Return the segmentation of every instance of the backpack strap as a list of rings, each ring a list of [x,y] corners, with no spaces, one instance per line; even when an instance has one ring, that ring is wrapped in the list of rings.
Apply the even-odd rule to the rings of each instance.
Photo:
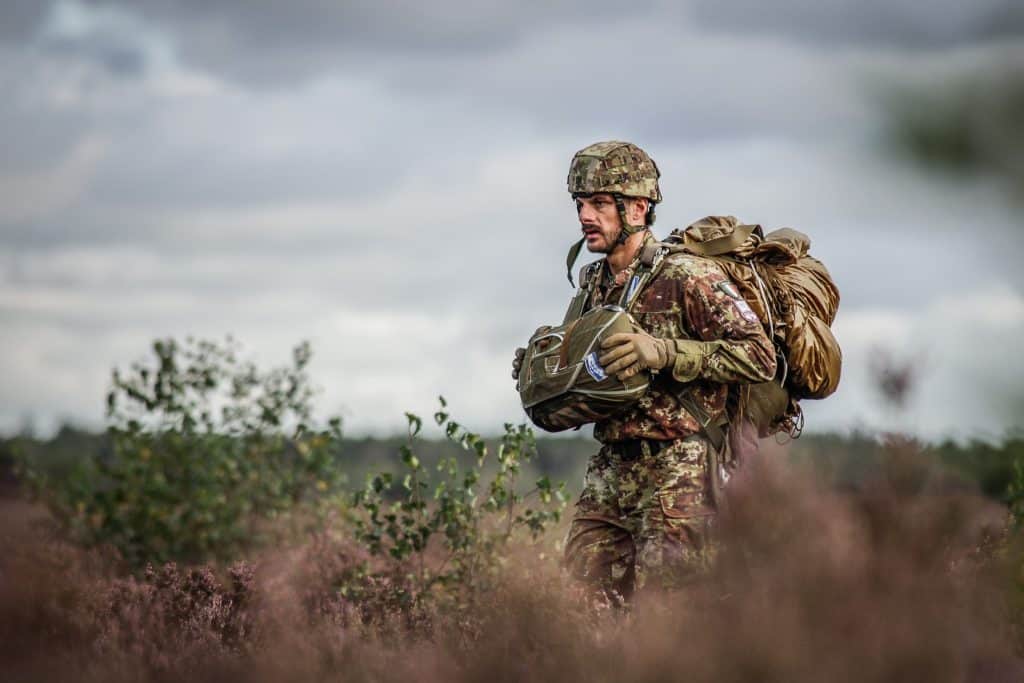
[[[576,294],[571,300],[563,321],[563,325],[567,324],[579,318],[586,310],[591,297],[591,293],[597,279],[597,274],[600,267],[601,261],[596,261],[585,265],[580,269],[579,278],[579,288]]]
[[[675,395],[678,401],[698,422],[704,435],[709,439],[716,453],[720,453],[726,442],[726,434],[724,425],[712,421],[710,417],[694,399],[690,393],[684,390]]]
[[[642,267],[653,269],[655,263],[658,258],[658,252],[667,247],[663,242],[653,241],[644,245],[641,251],[640,258],[640,262]]]
[[[639,295],[650,281],[655,277],[665,256],[672,252],[671,245],[656,241],[647,243],[643,246],[640,254],[639,265],[628,286],[624,288],[619,304],[629,312],[639,299]]]

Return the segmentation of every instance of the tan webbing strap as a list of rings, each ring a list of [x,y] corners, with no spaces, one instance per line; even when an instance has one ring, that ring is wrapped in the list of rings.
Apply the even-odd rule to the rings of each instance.
[[[652,272],[648,269],[638,269],[638,272],[633,276],[632,280],[623,287],[623,291],[618,304],[630,312],[638,300],[641,293],[648,283],[652,276]]]
[[[652,241],[645,244],[641,250],[640,261],[641,265],[648,269],[653,267],[658,251],[663,248],[663,244],[656,241]]]
[[[634,276],[637,281],[635,286],[631,283],[625,287],[619,304],[630,311],[639,299],[640,294],[657,273],[662,262],[664,244],[657,241],[645,243],[640,252],[639,266]]]
[[[726,500],[723,494],[723,486],[722,475],[720,469],[720,455],[724,452],[713,444],[708,453],[709,480],[711,487],[711,493],[716,509],[720,512],[724,512],[726,507]]]
[[[738,225],[730,234],[720,237],[705,241],[698,241],[692,238],[688,232],[684,232],[684,246],[694,253],[704,256],[718,256],[734,250],[743,245],[757,227],[756,225]]]
[[[601,262],[597,261],[586,265],[581,268],[579,276],[580,283],[578,291],[571,301],[563,320],[563,326],[581,317],[587,308],[597,275],[596,274]]]
[[[726,442],[726,434],[721,424],[711,423],[711,419],[707,414],[697,403],[690,394],[681,392],[677,396],[679,403],[696,418],[702,430],[709,440],[717,454],[721,452]]]
[[[570,302],[569,306],[564,316],[562,324],[565,325],[581,317],[585,307],[587,298],[589,297],[589,292],[586,288],[581,288]]]
[[[722,475],[720,471],[720,458],[724,457],[724,450],[727,443],[727,438],[723,426],[712,422],[705,412],[688,393],[679,393],[677,397],[681,405],[695,417],[700,425],[711,446],[708,454],[709,482],[711,486],[711,494],[717,508],[722,511],[726,508],[726,502],[722,491],[723,486]]]

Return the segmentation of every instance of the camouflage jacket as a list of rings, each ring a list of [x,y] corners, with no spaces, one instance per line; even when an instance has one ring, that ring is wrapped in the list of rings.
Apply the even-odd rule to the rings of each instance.
[[[672,368],[666,368],[655,374],[649,391],[629,411],[595,424],[595,437],[604,443],[636,438],[665,440],[681,438],[702,431],[697,419],[681,406],[676,395],[686,391],[714,422],[724,419],[729,383],[757,383],[772,379],[776,369],[775,350],[756,315],[713,260],[677,252],[667,257],[657,274],[647,285],[632,308],[633,316],[647,332],[656,337],[676,340],[676,360]],[[640,264],[639,253],[625,270],[613,277],[606,263],[601,261],[597,284],[592,291],[588,307],[620,303],[625,283],[630,281]],[[648,233],[645,244],[655,238]]]

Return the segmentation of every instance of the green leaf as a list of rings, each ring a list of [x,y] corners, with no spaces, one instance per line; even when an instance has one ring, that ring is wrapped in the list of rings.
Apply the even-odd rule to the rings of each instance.
[[[407,419],[410,436],[414,436],[418,435],[422,428],[422,419],[418,416],[410,412],[406,412],[405,415]]]

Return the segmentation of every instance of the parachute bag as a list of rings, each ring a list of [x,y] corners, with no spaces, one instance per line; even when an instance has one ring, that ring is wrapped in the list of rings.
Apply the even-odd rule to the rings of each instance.
[[[648,373],[639,373],[623,381],[605,372],[597,360],[601,353],[600,343],[615,333],[633,332],[637,325],[626,310],[618,306],[602,306],[587,311],[577,318],[535,335],[528,342],[517,387],[525,411],[535,425],[547,431],[557,432],[606,419],[629,407],[646,392],[649,386]]]

